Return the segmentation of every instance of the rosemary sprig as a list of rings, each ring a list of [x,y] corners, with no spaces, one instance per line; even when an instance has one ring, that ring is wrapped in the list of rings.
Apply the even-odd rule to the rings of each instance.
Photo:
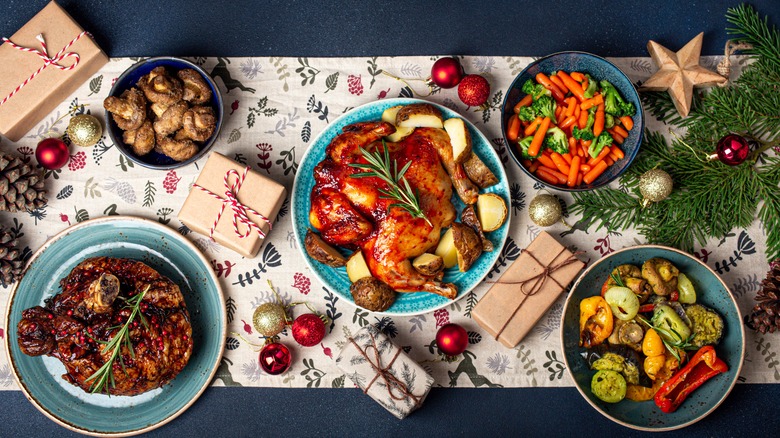
[[[96,393],[108,392],[108,386],[115,387],[115,383],[113,371],[113,365],[118,359],[124,371],[125,368],[121,354],[122,346],[126,347],[132,358],[135,358],[133,346],[130,337],[130,328],[137,315],[144,326],[148,327],[146,320],[140,310],[140,306],[144,296],[150,288],[150,284],[140,293],[126,300],[123,308],[131,309],[131,312],[127,320],[123,325],[110,327],[110,329],[120,328],[111,339],[107,341],[95,340],[104,346],[100,354],[105,354],[111,350],[110,358],[94,373],[85,380],[85,382],[94,381],[90,386],[90,393]]]
[[[366,177],[378,177],[388,184],[390,190],[378,189],[384,199],[391,199],[399,202],[391,204],[388,208],[398,207],[404,209],[415,218],[423,218],[431,227],[432,224],[422,211],[419,204],[419,191],[413,191],[405,175],[411,164],[411,160],[398,171],[396,159],[391,161],[388,149],[383,139],[382,144],[384,154],[379,151],[371,152],[361,147],[360,151],[368,163],[350,163],[351,167],[367,170],[366,172],[356,173],[350,176],[357,178]]]
[[[626,287],[620,276],[614,272],[610,273],[610,276],[617,286],[624,287]]]
[[[643,323],[652,328],[661,335],[661,340],[669,352],[682,364],[682,360],[677,350],[678,349],[685,350],[694,347],[691,343],[695,335],[693,332],[687,339],[683,339],[681,335],[674,329],[667,330],[659,326],[655,326],[649,321],[643,317],[637,315],[637,318]]]

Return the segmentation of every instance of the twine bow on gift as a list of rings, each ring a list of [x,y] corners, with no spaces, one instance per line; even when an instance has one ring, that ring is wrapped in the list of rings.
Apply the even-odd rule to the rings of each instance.
[[[31,81],[39,74],[50,65],[63,71],[69,71],[75,69],[80,60],[79,54],[72,52],[65,52],[69,48],[85,35],[89,35],[88,31],[83,31],[67,44],[53,57],[48,56],[48,49],[43,34],[39,34],[35,37],[41,44],[42,50],[20,46],[14,43],[7,38],[2,38],[3,42],[7,43],[13,48],[25,52],[33,53],[39,56],[43,61],[43,65],[36,70],[33,74],[19,85],[7,96],[0,102],[0,106],[5,103]],[[74,59],[72,64],[67,66],[61,65],[60,62],[69,57]]]
[[[360,348],[353,338],[348,339],[351,342],[371,366],[377,374],[374,377],[366,386],[363,391],[366,395],[374,382],[380,378],[384,380],[389,395],[393,400],[401,401],[408,399],[413,401],[415,407],[419,407],[421,401],[419,396],[414,395],[408,387],[390,371],[395,361],[401,353],[401,349],[397,349],[395,354],[385,367],[381,366],[381,356],[379,350],[376,345],[376,340],[373,334],[369,333],[371,340],[371,344],[366,347],[365,350]],[[368,354],[368,349],[373,349],[374,353],[374,361]],[[394,388],[400,395],[394,393]]]
[[[241,175],[234,168],[227,171],[224,177],[224,183],[225,191],[223,197],[197,184],[192,185],[222,202],[221,207],[213,224],[210,230],[209,237],[213,239],[213,235],[226,206],[230,206],[233,213],[233,225],[235,234],[240,238],[244,238],[250,235],[253,230],[257,232],[261,238],[265,238],[265,233],[258,224],[254,222],[249,218],[247,212],[257,216],[268,225],[269,230],[273,227],[270,220],[260,213],[240,202],[237,197],[250,168],[246,167]],[[239,222],[245,226],[243,233],[239,227]],[[231,183],[231,176],[235,176],[235,180]]]
[[[562,289],[566,288],[551,275],[556,271],[573,263],[579,262],[576,256],[585,253],[579,250],[568,257],[557,263],[546,266],[534,256],[534,254],[526,250],[526,252],[543,270],[535,275],[526,279],[518,281],[499,281],[499,283],[506,284],[520,284],[520,291],[526,296],[518,304],[510,316],[504,323],[500,330],[496,333],[495,338],[497,340],[515,316],[528,296],[532,296],[539,292],[544,286],[547,280],[549,279],[556,283]],[[553,261],[559,257],[567,248],[563,248],[553,257]],[[530,284],[530,289],[526,291],[526,286]]]

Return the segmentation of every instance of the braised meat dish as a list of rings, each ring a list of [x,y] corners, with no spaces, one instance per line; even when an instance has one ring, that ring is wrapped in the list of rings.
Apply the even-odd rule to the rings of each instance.
[[[32,356],[48,355],[61,361],[66,369],[63,379],[89,392],[100,392],[116,395],[132,396],[160,387],[169,382],[186,366],[193,349],[191,321],[182,293],[176,284],[145,264],[134,260],[105,257],[85,259],[61,280],[61,292],[45,301],[45,305],[24,310],[17,328],[19,348],[26,354]],[[129,342],[116,343],[118,351],[105,348],[113,338],[124,334]],[[109,378],[96,387],[99,380],[93,375],[108,371],[107,362],[110,368]],[[133,313],[132,299],[143,293],[143,298],[135,306],[137,312]]]

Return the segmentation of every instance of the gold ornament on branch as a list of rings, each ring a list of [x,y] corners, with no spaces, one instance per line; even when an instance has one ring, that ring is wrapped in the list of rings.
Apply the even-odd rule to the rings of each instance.
[[[640,91],[668,91],[679,114],[683,117],[689,115],[694,88],[703,87],[726,83],[727,79],[717,73],[704,68],[699,63],[703,37],[703,32],[695,37],[681,49],[675,53],[652,40],[648,42],[647,48],[654,62],[658,66],[659,70],[640,86]]]
[[[642,206],[646,207],[651,203],[659,202],[664,200],[671,194],[673,187],[673,181],[670,175],[666,172],[660,169],[652,169],[641,175],[639,183],[639,189],[643,197]]]

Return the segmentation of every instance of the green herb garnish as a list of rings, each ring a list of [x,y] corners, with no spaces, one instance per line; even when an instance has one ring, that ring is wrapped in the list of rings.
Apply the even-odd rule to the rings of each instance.
[[[90,393],[99,393],[108,392],[108,386],[115,387],[115,383],[113,371],[113,366],[117,359],[118,359],[124,371],[125,365],[121,355],[122,346],[125,346],[133,359],[135,358],[133,346],[130,337],[130,328],[137,315],[143,325],[148,328],[147,322],[140,310],[142,299],[151,286],[147,285],[147,287],[140,293],[126,300],[123,308],[131,309],[131,313],[124,324],[110,327],[109,329],[120,328],[111,339],[107,341],[95,340],[104,346],[100,354],[105,354],[110,351],[111,354],[107,361],[94,373],[85,380],[85,382],[93,381],[90,387]]]
[[[648,326],[652,328],[661,335],[660,337],[667,350],[682,364],[682,359],[676,349],[686,350],[695,347],[691,343],[696,333],[692,333],[687,339],[683,339],[681,335],[676,330],[672,329],[668,330],[654,325],[649,321],[643,317],[637,315],[637,319]]]
[[[378,189],[384,199],[391,199],[399,202],[391,204],[388,208],[398,207],[404,209],[415,218],[424,219],[430,227],[432,224],[422,211],[419,204],[419,192],[412,189],[404,175],[411,165],[411,160],[398,171],[396,159],[391,161],[388,149],[383,139],[382,144],[384,153],[377,151],[371,152],[361,147],[360,151],[368,163],[349,163],[351,167],[368,170],[350,175],[355,178],[368,177],[377,177],[388,183],[389,191],[382,188]]]

